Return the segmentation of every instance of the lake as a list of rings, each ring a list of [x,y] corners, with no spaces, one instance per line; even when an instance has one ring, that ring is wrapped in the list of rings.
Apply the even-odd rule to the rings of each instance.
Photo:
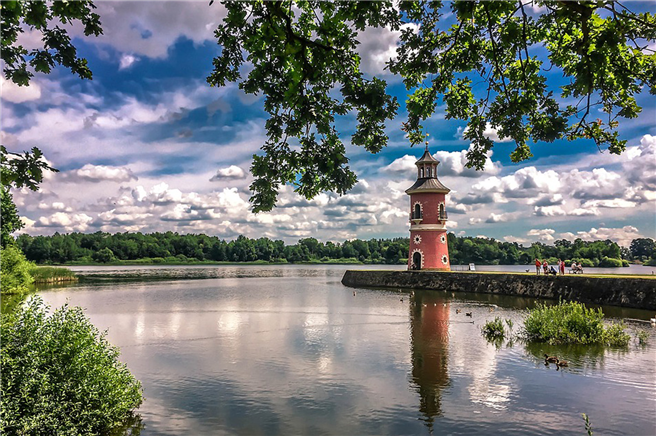
[[[347,288],[339,283],[344,271],[354,266],[289,266],[109,267],[73,267],[83,274],[166,275],[167,280],[111,283],[100,281],[41,291],[44,300],[55,307],[66,303],[82,306],[98,329],[108,329],[108,340],[121,348],[121,359],[143,384],[145,400],[139,411],[144,426],[140,435],[270,435],[441,434],[580,435],[586,433],[581,413],[589,414],[595,435],[656,435],[656,330],[647,323],[629,322],[626,331],[646,330],[651,335],[647,347],[633,342],[625,349],[595,347],[510,344],[489,344],[479,333],[484,322],[497,316],[513,320],[517,332],[525,309],[536,304],[535,299],[438,292],[418,292],[413,296],[404,292],[357,289]],[[653,313],[634,309],[604,308],[610,316],[648,320]],[[570,367],[559,370],[544,364],[544,352],[570,361]]]

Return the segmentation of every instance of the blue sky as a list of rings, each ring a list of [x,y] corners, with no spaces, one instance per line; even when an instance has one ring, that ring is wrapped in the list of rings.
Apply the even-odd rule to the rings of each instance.
[[[310,201],[299,198],[289,186],[282,190],[278,207],[271,213],[252,214],[249,209],[250,160],[265,140],[263,99],[243,93],[233,84],[223,88],[212,88],[204,82],[220,49],[212,34],[223,15],[222,5],[204,2],[104,2],[97,4],[105,34],[98,38],[84,38],[78,28],[71,29],[81,56],[87,57],[95,79],[84,82],[60,67],[48,76],[37,75],[29,88],[19,88],[2,80],[2,141],[12,152],[39,146],[60,173],[48,175],[39,192],[16,192],[16,201],[30,234],[51,234],[55,232],[177,231],[183,233],[204,233],[232,240],[240,233],[253,238],[264,236],[292,242],[309,235],[324,240],[408,236],[409,200],[404,192],[415,180],[414,162],[423,150],[411,148],[399,128],[406,115],[402,107],[397,118],[388,124],[390,145],[376,156],[349,144],[348,155],[360,181],[352,192],[342,197],[327,192]],[[548,243],[560,238],[613,239],[626,246],[635,237],[656,237],[656,106],[646,91],[638,99],[644,110],[639,118],[621,123],[621,137],[628,140],[628,151],[620,156],[601,153],[591,141],[540,143],[532,145],[533,159],[516,165],[509,160],[513,142],[497,142],[482,173],[463,168],[469,143],[461,138],[464,122],[445,120],[441,109],[426,123],[432,153],[442,162],[437,171],[442,182],[453,190],[448,199],[449,229],[459,235],[484,236],[527,244],[536,240]],[[389,80],[389,92],[404,100],[407,93],[400,80],[382,69],[398,43],[398,33],[383,28],[364,32],[360,37],[364,72]],[[347,115],[337,126],[347,144],[356,118]],[[25,33],[20,41],[28,48],[40,35]]]

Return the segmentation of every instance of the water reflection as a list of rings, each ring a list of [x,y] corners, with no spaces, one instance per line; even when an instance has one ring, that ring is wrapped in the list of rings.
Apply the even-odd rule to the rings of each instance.
[[[424,298],[420,295],[414,296],[411,300],[411,338],[412,381],[420,397],[420,405],[419,409],[427,426],[432,433],[435,418],[442,415],[441,405],[442,399],[442,392],[449,384],[448,369],[449,323],[449,304],[444,300],[439,300]]]
[[[84,307],[99,330],[109,329],[109,341],[121,348],[121,358],[144,386],[146,400],[139,411],[146,426],[140,435],[223,434],[275,435],[280,434],[478,434],[495,433],[533,435],[579,433],[582,412],[589,413],[599,434],[653,434],[651,422],[645,418],[653,409],[654,383],[654,345],[630,350],[626,356],[613,352],[581,354],[582,365],[557,372],[543,367],[544,348],[526,349],[519,341],[513,348],[488,346],[479,329],[488,317],[512,318],[518,327],[524,307],[531,306],[535,300],[502,296],[424,292],[400,302],[399,292],[358,290],[356,295],[338,282],[345,268],[311,270],[307,267],[283,267],[280,272],[252,270],[250,279],[237,279],[228,271],[220,279],[83,286],[42,294],[55,307],[67,302]],[[563,358],[577,363],[576,350],[562,349]],[[652,333],[649,344],[656,344],[656,336]],[[489,312],[492,303],[500,306]],[[552,405],[555,396],[562,400]],[[464,316],[470,310],[474,318]]]

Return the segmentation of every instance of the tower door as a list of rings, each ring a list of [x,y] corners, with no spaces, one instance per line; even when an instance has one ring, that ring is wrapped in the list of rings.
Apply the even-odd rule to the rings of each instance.
[[[413,255],[412,262],[413,260],[413,269],[419,270],[421,267],[422,262],[420,261],[422,260],[421,255],[422,257],[421,253],[417,252],[416,251]]]

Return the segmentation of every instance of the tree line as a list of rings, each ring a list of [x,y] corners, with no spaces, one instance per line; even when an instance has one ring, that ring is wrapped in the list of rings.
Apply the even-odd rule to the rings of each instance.
[[[281,240],[272,240],[265,237],[253,239],[241,235],[234,240],[228,241],[203,234],[181,234],[171,231],[162,233],[113,233],[97,232],[92,234],[76,233],[41,236],[20,235],[15,242],[29,260],[42,264],[86,263],[142,260],[154,263],[200,261],[235,262],[252,262],[256,261],[290,263],[345,261],[381,264],[402,264],[408,261],[409,238],[376,239],[364,240],[357,239],[341,242],[322,242],[314,238],[301,239],[295,244],[286,244]],[[612,241],[556,240],[553,246],[537,242],[528,247],[517,243],[477,237],[459,237],[450,232],[448,236],[449,250],[452,264],[531,264],[535,258],[550,260],[554,263],[556,259],[581,261],[586,266],[621,266],[631,261],[646,262],[656,257],[656,247],[653,239],[643,238],[633,240],[629,248],[625,248]]]

